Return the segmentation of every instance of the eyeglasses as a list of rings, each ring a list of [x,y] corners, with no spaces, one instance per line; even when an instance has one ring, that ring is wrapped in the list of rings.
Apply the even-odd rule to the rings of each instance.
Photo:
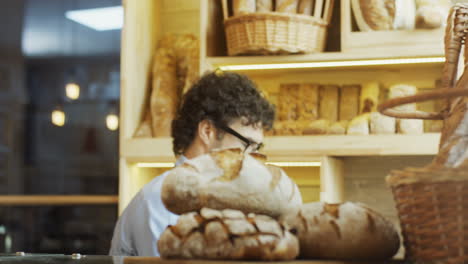
[[[255,142],[243,136],[236,131],[229,127],[224,125],[219,124],[215,126],[230,134],[236,137],[240,140],[244,142],[245,144],[244,152],[257,152],[263,148],[264,144]],[[246,151],[249,150],[251,151]]]

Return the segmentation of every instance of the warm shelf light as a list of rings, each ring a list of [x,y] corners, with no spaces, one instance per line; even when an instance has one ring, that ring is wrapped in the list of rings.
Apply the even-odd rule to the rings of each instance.
[[[281,167],[317,167],[321,166],[321,162],[267,162],[267,164],[269,164]],[[138,163],[135,165],[139,168],[170,168],[174,167],[174,163],[172,162],[147,162],[143,163]]]
[[[66,95],[69,99],[74,100],[78,99],[80,95],[80,86],[76,83],[67,83],[65,89]]]
[[[341,67],[362,66],[390,65],[407,64],[441,63],[445,62],[445,57],[426,57],[424,58],[412,58],[390,59],[362,60],[336,61],[309,62],[295,63],[284,63],[262,64],[229,65],[219,66],[220,69],[224,71],[258,70],[279,69],[311,68]]]
[[[118,129],[119,125],[119,119],[117,115],[113,114],[108,114],[106,118],[106,125],[109,130],[114,131]]]
[[[267,164],[269,164],[281,167],[319,167],[321,166],[321,162],[267,162]]]
[[[66,122],[66,118],[65,114],[63,110],[59,108],[60,109],[57,109],[53,110],[51,116],[51,120],[53,124],[60,127],[64,126],[65,122]]]

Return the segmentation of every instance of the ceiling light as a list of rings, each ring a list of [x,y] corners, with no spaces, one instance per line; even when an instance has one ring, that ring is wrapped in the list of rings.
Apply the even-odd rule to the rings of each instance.
[[[112,6],[114,7],[97,8],[91,9],[87,9],[68,11],[65,14],[66,18],[91,28],[99,31],[119,29],[123,26],[124,15],[123,6]]]
[[[51,118],[52,123],[57,126],[61,127],[64,126],[66,119],[66,117],[64,111],[59,107],[56,108],[56,109],[52,111]]]
[[[115,114],[108,114],[106,117],[106,125],[109,130],[114,131],[118,129],[119,123],[119,119],[117,115]]]
[[[257,70],[280,69],[308,68],[315,68],[338,67],[363,66],[389,65],[404,64],[411,64],[434,63],[441,63],[445,62],[445,57],[427,57],[425,58],[412,58],[390,59],[364,60],[335,61],[310,62],[294,63],[284,63],[262,64],[229,65],[219,66],[220,69],[224,71],[249,70]]]
[[[76,83],[67,83],[65,89],[66,95],[69,99],[74,100],[78,99],[80,94],[80,86]]]

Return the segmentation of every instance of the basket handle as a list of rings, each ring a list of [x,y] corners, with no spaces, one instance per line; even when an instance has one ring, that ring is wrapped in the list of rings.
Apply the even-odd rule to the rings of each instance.
[[[227,0],[221,0],[222,4],[223,18],[225,20],[229,19],[228,18],[228,5]]]
[[[328,25],[330,24],[333,11],[334,5],[334,0],[326,0],[324,11],[324,15],[323,19]]]
[[[421,93],[411,96],[404,97],[400,97],[388,100],[378,106],[378,111],[383,114],[389,116],[399,118],[416,119],[437,120],[441,120],[445,119],[448,114],[446,110],[439,112],[426,112],[422,111],[406,112],[398,111],[391,108],[401,105],[420,102],[437,99],[450,98],[462,96],[468,96],[468,88],[446,88],[442,89],[437,89],[433,91]]]

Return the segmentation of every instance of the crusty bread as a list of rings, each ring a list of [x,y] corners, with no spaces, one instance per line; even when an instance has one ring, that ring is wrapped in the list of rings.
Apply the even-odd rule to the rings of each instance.
[[[302,199],[298,187],[286,174],[281,168],[265,164],[249,154],[243,154],[240,149],[227,149],[206,154],[187,161],[182,165],[172,170],[163,182],[162,191],[162,200],[168,210],[177,214],[200,210],[203,206],[215,209],[223,209],[228,208],[240,210],[247,213],[257,213],[269,215],[275,217],[280,215],[290,208],[299,208],[302,204]]]
[[[192,212],[182,215],[175,226],[169,226],[162,234],[158,242],[158,248],[162,258],[207,259],[239,259],[262,260],[292,260],[299,254],[299,244],[297,238],[270,216],[250,214],[246,215],[240,211],[227,209],[221,211],[204,208],[199,212]]]
[[[392,223],[376,212],[361,204],[348,202],[341,204],[328,204],[321,202],[304,204],[300,210],[291,211],[281,217],[280,222],[289,228],[292,232],[297,234],[300,245],[300,258],[317,258],[351,260],[371,260],[386,259],[392,257],[397,251],[400,245],[398,233]]]
[[[352,8],[355,19],[360,31],[385,30],[392,30],[394,22],[395,16],[395,0],[351,0]]]

